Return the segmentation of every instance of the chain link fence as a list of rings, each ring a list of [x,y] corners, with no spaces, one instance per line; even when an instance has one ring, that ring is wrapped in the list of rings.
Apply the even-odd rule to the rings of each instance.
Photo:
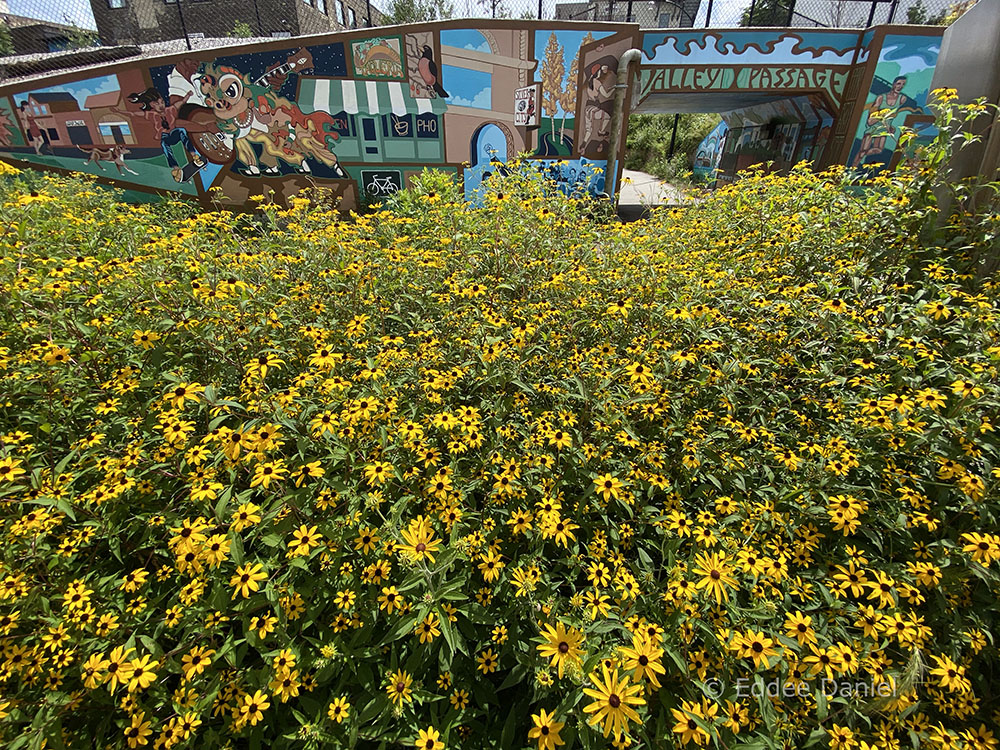
[[[0,0],[0,80],[6,81],[101,63],[201,48],[405,22],[451,18],[514,18],[636,23],[645,28],[689,28],[749,26],[858,27],[890,23],[950,23],[977,0],[693,0],[143,0]]]

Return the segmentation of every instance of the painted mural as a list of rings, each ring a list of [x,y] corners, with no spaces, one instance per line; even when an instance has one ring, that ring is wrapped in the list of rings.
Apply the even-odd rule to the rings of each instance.
[[[909,34],[888,34],[884,38],[848,162],[853,167],[873,167],[877,170],[890,165],[897,149],[900,128],[905,124],[921,130],[933,124],[926,106],[930,85],[940,48],[940,37]]]
[[[457,21],[341,33],[188,53],[140,63],[113,64],[48,78],[44,83],[0,87],[0,154],[26,166],[86,172],[134,193],[175,193],[209,204],[216,199],[243,206],[264,192],[281,201],[317,184],[330,190],[345,210],[392,195],[425,167],[458,174],[470,201],[478,201],[510,158],[524,153],[567,194],[612,192],[618,176],[606,174],[618,60],[629,47],[641,47],[644,56],[627,103],[649,107],[661,97],[699,95],[726,106],[726,126],[699,156],[699,169],[725,165],[730,147],[738,164],[769,149],[784,163],[800,159],[849,159],[831,152],[830,126],[839,121],[847,76],[854,75],[869,94],[850,161],[888,164],[897,142],[883,124],[921,123],[941,30],[888,27],[866,31],[773,29],[640,32],[636,25],[484,20],[473,23]],[[762,93],[772,102],[765,107],[756,102]]]
[[[700,179],[708,181],[714,180],[716,171],[718,169],[728,129],[726,122],[722,119],[702,141],[697,148],[692,168],[694,175]]]

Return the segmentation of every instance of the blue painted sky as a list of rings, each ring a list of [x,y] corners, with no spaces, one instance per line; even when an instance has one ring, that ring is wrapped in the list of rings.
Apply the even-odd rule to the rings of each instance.
[[[444,45],[486,53],[490,53],[490,46],[483,34],[476,30],[472,29],[452,29],[450,30],[442,30],[440,33],[441,44]]]
[[[55,86],[36,90],[36,92],[52,93],[57,92],[68,92],[74,95],[79,105],[82,109],[88,96],[95,94],[104,93],[121,90],[116,76],[104,76],[83,81],[63,84]],[[23,97],[20,95],[15,97],[19,103]]]
[[[491,92],[492,74],[449,65],[442,65],[442,83],[449,93],[448,104],[486,109],[492,109],[492,99]]]

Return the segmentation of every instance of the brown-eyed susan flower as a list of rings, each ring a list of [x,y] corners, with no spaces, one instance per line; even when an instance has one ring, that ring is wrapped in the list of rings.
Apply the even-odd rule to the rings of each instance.
[[[591,673],[589,679],[593,687],[584,687],[584,694],[595,700],[583,708],[584,712],[591,715],[587,723],[601,726],[605,738],[611,733],[620,734],[628,734],[630,720],[641,724],[641,719],[633,706],[645,705],[645,700],[638,695],[642,690],[641,683],[631,684],[628,675],[623,675],[619,678],[617,668],[609,670],[607,664],[602,664],[601,674]]]
[[[556,622],[555,626],[545,625],[541,635],[546,641],[536,647],[543,657],[551,659],[550,666],[556,667],[559,678],[563,677],[565,666],[570,663],[581,667],[582,662],[581,657],[584,652],[581,647],[585,639],[582,632],[572,627],[567,628],[562,622]]]
[[[260,515],[261,507],[251,502],[247,502],[240,505],[232,514],[231,525],[232,530],[238,533],[249,527],[257,524],[261,522],[263,516]]]
[[[148,744],[147,737],[152,734],[151,723],[145,719],[145,712],[141,711],[130,716],[130,724],[125,728],[123,733],[129,748],[137,748]]]
[[[252,695],[245,695],[239,704],[238,709],[238,718],[241,723],[255,726],[263,719],[264,713],[270,706],[269,695],[257,689]]]
[[[477,670],[482,672],[484,674],[490,674],[496,670],[498,663],[498,658],[492,649],[487,649],[480,654],[477,658]]]
[[[633,637],[631,647],[622,647],[620,651],[622,658],[622,665],[625,671],[632,671],[632,679],[638,682],[642,680],[648,680],[653,687],[659,688],[660,684],[657,675],[665,675],[666,671],[661,662],[664,650],[658,646],[658,642],[648,637],[643,633],[635,633]]]
[[[332,721],[336,721],[338,724],[343,722],[349,715],[350,711],[350,706],[346,696],[341,696],[334,699],[330,704],[327,711],[327,715]]]
[[[0,458],[0,482],[12,482],[18,478],[25,475],[26,471],[22,468],[23,461],[9,457]]]
[[[441,542],[434,538],[434,532],[430,525],[430,521],[425,516],[420,516],[409,522],[408,527],[401,532],[406,543],[399,547],[400,552],[418,560],[426,558],[431,562],[435,562],[435,555]]]
[[[728,588],[737,588],[737,582],[732,574],[732,570],[727,563],[727,559],[724,553],[702,553],[695,557],[695,571],[700,577],[696,585],[698,589],[704,589],[719,603],[729,600]]]
[[[681,708],[670,709],[675,721],[672,731],[678,738],[683,745],[693,744],[700,747],[709,743],[711,735],[705,728],[706,724],[710,726],[718,711],[718,704],[710,703],[704,708],[700,704],[684,700],[681,704]]]
[[[386,691],[390,699],[400,709],[405,702],[412,701],[412,676],[403,670],[397,670],[396,672],[389,675],[387,679]]]
[[[557,747],[566,744],[560,737],[560,732],[564,726],[563,722],[555,721],[555,712],[549,713],[543,708],[536,714],[532,714],[531,718],[534,725],[528,732],[528,738],[537,740],[537,750],[553,750]]]
[[[414,747],[418,750],[444,750],[445,744],[440,739],[440,732],[432,727],[426,727],[428,728],[419,730],[418,735],[414,743]]]
[[[247,599],[253,593],[260,589],[260,582],[266,580],[268,576],[262,565],[258,563],[254,563],[238,567],[231,579],[230,584],[234,589],[233,594],[234,599],[238,594]]]
[[[288,544],[288,557],[308,556],[314,548],[318,547],[322,543],[323,535],[318,532],[318,529],[316,525],[310,527],[303,524],[293,532],[292,538]]]

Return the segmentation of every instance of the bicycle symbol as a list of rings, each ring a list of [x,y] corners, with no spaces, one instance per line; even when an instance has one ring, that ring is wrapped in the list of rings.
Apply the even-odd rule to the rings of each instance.
[[[372,176],[372,182],[366,187],[366,191],[372,195],[386,195],[397,191],[398,187],[391,175],[381,177],[377,176]]]

